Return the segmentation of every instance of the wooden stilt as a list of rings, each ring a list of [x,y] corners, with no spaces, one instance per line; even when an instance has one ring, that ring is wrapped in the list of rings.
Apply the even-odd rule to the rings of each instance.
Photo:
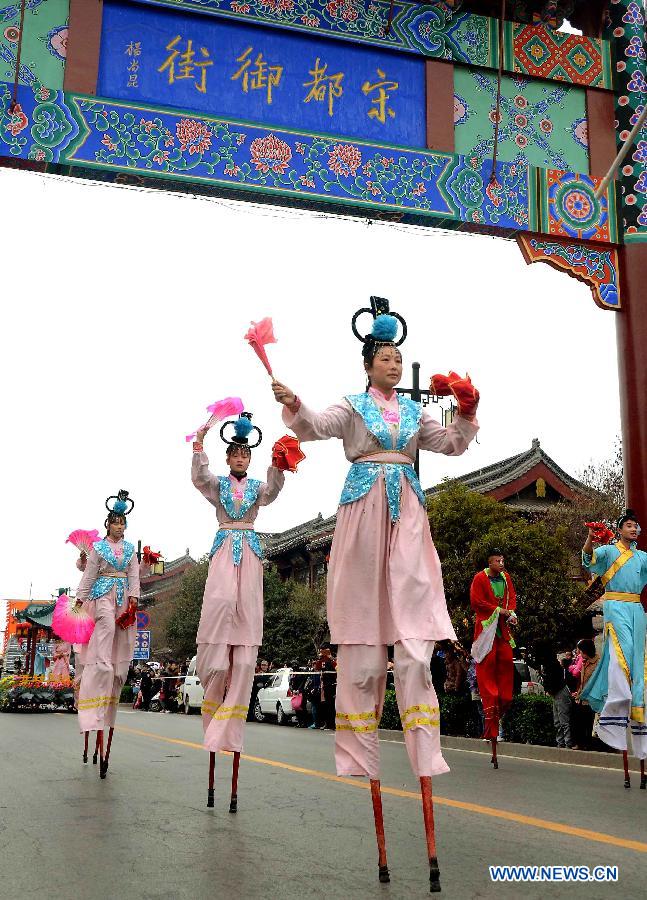
[[[209,772],[208,795],[207,807],[211,809],[214,805],[214,785],[215,763],[215,752],[210,752],[209,757]]]
[[[232,781],[230,805],[229,810],[230,813],[237,813],[237,792],[240,756],[240,751],[234,751],[233,756]]]
[[[104,756],[104,733],[102,728],[97,733],[98,746],[99,752],[99,772],[101,780],[106,778],[106,772],[104,768],[105,763]]]
[[[97,729],[95,743],[95,748],[92,761],[95,766],[98,760],[100,737],[99,739],[100,731]],[[102,736],[102,731],[101,734]]]
[[[624,777],[625,775],[624,785],[625,789],[630,789],[630,780],[628,762],[628,754],[627,750],[623,750],[623,755]]]
[[[423,812],[427,844],[428,857],[430,870],[430,892],[441,892],[440,875],[438,863],[436,847],[433,804],[432,784],[432,780],[430,776],[424,776],[420,778]]]
[[[87,765],[88,759],[88,752],[89,732],[85,731],[84,734],[84,742],[83,759],[83,763]]]
[[[109,759],[112,741],[113,739],[114,727],[110,727],[109,731],[105,757],[102,764],[103,773],[101,777],[105,778],[106,776],[109,764]]]
[[[494,769],[498,769],[497,748],[497,737],[491,738],[492,756],[491,761]]]
[[[378,851],[378,875],[380,883],[390,883],[390,876],[387,861],[383,815],[380,780],[371,779],[370,784]]]
[[[640,789],[645,790],[647,789],[647,776],[645,772],[645,761],[643,758],[640,762],[640,774],[641,778],[640,783]]]

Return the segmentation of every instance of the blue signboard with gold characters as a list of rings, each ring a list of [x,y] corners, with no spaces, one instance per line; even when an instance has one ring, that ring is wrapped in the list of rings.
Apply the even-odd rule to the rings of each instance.
[[[423,59],[374,48],[220,19],[118,2],[105,2],[97,94],[134,103],[155,103],[209,114],[219,117],[414,147],[425,148],[425,76]]]

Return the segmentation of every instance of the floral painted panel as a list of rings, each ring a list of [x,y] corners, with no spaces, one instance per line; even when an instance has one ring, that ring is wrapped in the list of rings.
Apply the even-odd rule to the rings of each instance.
[[[27,85],[42,84],[52,89],[62,89],[67,46],[69,7],[69,0],[28,0],[25,9],[19,83]],[[0,80],[13,82],[15,77],[20,27],[21,0],[0,0]]]
[[[617,142],[619,147],[625,142],[647,102],[647,49],[645,39],[645,4],[630,0],[611,0],[609,8],[609,23],[606,35],[614,40],[615,46],[617,87],[616,111]],[[647,241],[647,126],[645,126],[633,148],[625,159],[621,171],[620,195],[622,200],[622,209],[621,213],[626,243]]]
[[[588,136],[586,113],[585,91],[580,88],[525,78],[504,76],[502,80],[501,115],[499,131],[498,158],[510,162],[585,173],[589,171]],[[467,156],[475,156],[481,159],[493,157],[497,88],[497,80],[495,74],[456,67],[454,76],[455,92],[454,110],[456,151]]]
[[[259,194],[272,195],[275,202],[331,204],[336,208],[349,207],[371,216],[394,211],[427,224],[456,227],[463,223],[512,233],[531,227],[530,184],[535,175],[524,166],[499,162],[494,183],[489,181],[491,163],[449,154],[343,139],[183,113],[175,110],[39,90],[20,89],[18,109],[10,116],[11,85],[0,85],[0,156],[89,167],[95,171],[107,170],[206,185],[255,200]]]

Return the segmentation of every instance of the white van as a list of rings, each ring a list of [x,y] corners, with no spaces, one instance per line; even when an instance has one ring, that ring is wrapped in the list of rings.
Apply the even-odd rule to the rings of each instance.
[[[195,712],[199,712],[201,708],[204,696],[204,691],[196,672],[197,656],[194,656],[191,661],[180,692],[181,701],[185,714],[189,715]]]

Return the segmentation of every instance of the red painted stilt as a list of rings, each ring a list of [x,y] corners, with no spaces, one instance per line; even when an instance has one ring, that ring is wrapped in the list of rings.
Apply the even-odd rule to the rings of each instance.
[[[492,756],[491,761],[494,769],[498,769],[497,748],[497,738],[491,738]]]
[[[440,877],[436,847],[432,788],[432,780],[430,776],[424,776],[420,778],[423,812],[427,844],[428,857],[430,870],[430,892],[441,892]]]
[[[641,777],[640,784],[640,789],[645,790],[647,789],[647,776],[645,772],[645,761],[643,758],[640,762],[640,773]]]
[[[85,731],[84,734],[84,742],[83,759],[83,763],[87,765],[88,759],[88,752],[89,732]]]
[[[103,771],[102,778],[105,778],[106,776],[109,764],[109,759],[112,741],[113,739],[114,727],[110,727],[109,731],[105,757],[102,764]]]
[[[209,757],[209,775],[208,796],[207,807],[211,809],[214,805],[214,785],[215,763],[215,752],[210,752]]]
[[[98,760],[99,750],[100,739],[99,737],[100,733],[97,729],[95,743],[95,748],[92,761],[95,766]],[[102,731],[101,734],[102,736]]]
[[[387,861],[383,814],[380,781],[371,779],[370,784],[378,851],[378,875],[380,883],[390,883],[390,876]]]
[[[233,756],[232,783],[230,804],[229,811],[231,813],[237,813],[237,794],[238,778],[240,758],[240,751],[234,751]]]
[[[102,728],[97,733],[97,738],[99,753],[99,773],[101,779],[105,779],[106,776],[104,754],[104,733]]]
[[[630,780],[628,762],[628,754],[627,750],[623,750],[623,758],[624,774],[625,778],[624,783],[624,787],[629,790],[630,786]]]

